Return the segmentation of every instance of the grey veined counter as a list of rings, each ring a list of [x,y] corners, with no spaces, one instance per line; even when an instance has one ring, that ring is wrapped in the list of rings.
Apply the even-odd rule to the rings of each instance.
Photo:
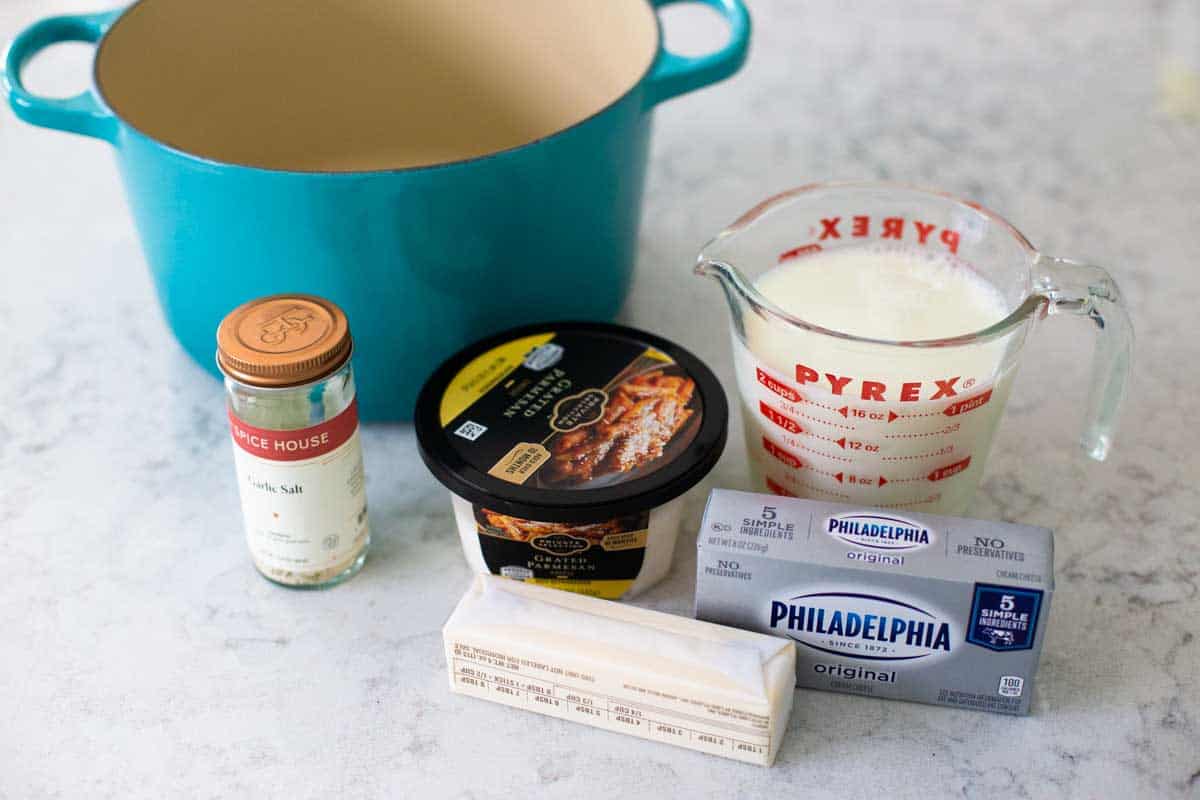
[[[327,593],[286,592],[256,575],[243,542],[221,389],[166,335],[105,145],[32,129],[0,113],[1,185],[0,374],[6,376],[0,415],[0,624],[0,798],[103,797],[723,798],[730,797],[1200,798],[1200,404],[1200,268],[1200,126],[1159,112],[1158,73],[1171,41],[1162,3],[1021,2],[970,4],[936,0],[856,4],[758,0],[751,60],[735,80],[663,106],[654,142],[635,289],[622,318],[692,348],[733,388],[724,307],[715,284],[690,275],[691,261],[706,239],[762,198],[793,185],[832,178],[884,178],[940,187],[974,198],[1012,219],[1041,249],[1111,267],[1131,304],[1139,339],[1129,412],[1110,462],[1089,464],[1075,448],[1093,338],[1081,319],[1051,318],[1034,333],[971,513],[1055,529],[1057,582],[1031,716],[1025,719],[801,690],[776,767],[762,769],[449,694],[439,629],[469,581],[445,493],[422,468],[408,426],[370,426],[363,433],[375,546],[362,574]],[[692,612],[694,532],[708,487],[744,485],[745,458],[736,421],[727,454],[709,480],[690,497],[673,573],[638,603],[682,615]],[[40,15],[97,7],[82,0],[22,0],[0,7],[0,38]],[[84,55],[76,51],[31,66],[30,82],[73,90]],[[671,41],[704,38],[707,16],[672,13]],[[1186,8],[1171,25],[1200,23]]]

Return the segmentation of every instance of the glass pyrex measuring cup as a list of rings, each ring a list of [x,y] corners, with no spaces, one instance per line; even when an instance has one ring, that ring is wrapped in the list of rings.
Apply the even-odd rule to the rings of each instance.
[[[732,312],[732,342],[754,488],[784,494],[938,513],[962,513],[974,493],[1027,336],[1036,319],[1066,311],[1092,320],[1099,335],[1082,444],[1089,457],[1103,461],[1109,451],[1131,361],[1133,332],[1114,281],[1104,269],[1041,254],[1007,221],[979,205],[945,194],[885,183],[814,184],[780,194],[757,206],[703,247],[694,271],[719,279]],[[864,338],[813,324],[788,313],[756,288],[756,281],[770,269],[805,269],[805,258],[826,250],[859,246],[900,249],[940,256],[954,269],[972,270],[1001,296],[1007,315],[983,329],[948,338],[906,341]],[[920,296],[895,296],[889,303],[902,303],[901,313],[937,314],[939,297],[933,292]],[[880,311],[865,300],[855,314]]]

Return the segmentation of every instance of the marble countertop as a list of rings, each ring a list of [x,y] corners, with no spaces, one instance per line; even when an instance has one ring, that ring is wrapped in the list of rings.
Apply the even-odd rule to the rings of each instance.
[[[1085,322],[1050,319],[1030,345],[972,514],[1051,527],[1057,532],[1057,586],[1032,715],[1023,719],[801,690],[777,766],[765,770],[449,694],[439,629],[468,581],[444,490],[420,466],[408,425],[372,425],[363,432],[375,543],[366,569],[353,581],[323,594],[279,589],[254,573],[243,543],[221,388],[182,354],[162,323],[106,144],[31,128],[0,112],[0,337],[0,534],[5,580],[0,585],[0,798],[217,797],[613,798],[636,797],[1200,797],[1200,404],[1200,316],[1200,126],[1160,113],[1156,78],[1164,52],[1164,3],[1018,2],[969,5],[948,0],[857,3],[754,1],[757,31],[749,64],[734,81],[672,102],[658,111],[635,289],[622,317],[691,346],[732,386],[723,307],[716,286],[689,275],[694,253],[707,238],[761,198],[792,185],[831,178],[884,178],[942,187],[985,203],[1015,221],[1043,249],[1111,266],[1132,305],[1139,340],[1132,395],[1116,451],[1105,465],[1089,463],[1075,447],[1093,339]],[[637,602],[681,615],[692,608],[695,535],[684,535],[670,577]],[[79,45],[31,65],[34,85],[66,90],[83,85],[89,50]],[[0,9],[0,38],[49,13],[96,8],[83,0],[7,0]],[[744,486],[745,452],[735,440],[708,482],[688,498],[685,531],[694,532],[708,486]],[[669,39],[695,44],[711,32],[707,16],[671,9]]]

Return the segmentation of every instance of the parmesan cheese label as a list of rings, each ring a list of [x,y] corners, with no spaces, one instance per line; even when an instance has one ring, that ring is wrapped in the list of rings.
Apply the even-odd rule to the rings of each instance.
[[[473,505],[483,559],[493,574],[606,599],[617,599],[626,593],[642,570],[649,533],[649,511],[589,524],[559,523],[527,520]]]
[[[487,350],[460,369],[442,392],[439,418],[451,447],[467,465],[491,476],[524,488],[570,491],[602,489],[646,477],[677,459],[695,438],[704,416],[703,399],[696,390],[695,377],[665,353],[643,342],[587,332],[565,331],[516,338]]]

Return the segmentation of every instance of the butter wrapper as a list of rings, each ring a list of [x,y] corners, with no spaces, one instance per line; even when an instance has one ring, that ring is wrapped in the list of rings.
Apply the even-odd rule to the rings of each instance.
[[[451,691],[534,712],[761,765],[772,764],[787,726],[794,690],[795,647],[776,638],[494,576],[478,575],[443,628]]]

